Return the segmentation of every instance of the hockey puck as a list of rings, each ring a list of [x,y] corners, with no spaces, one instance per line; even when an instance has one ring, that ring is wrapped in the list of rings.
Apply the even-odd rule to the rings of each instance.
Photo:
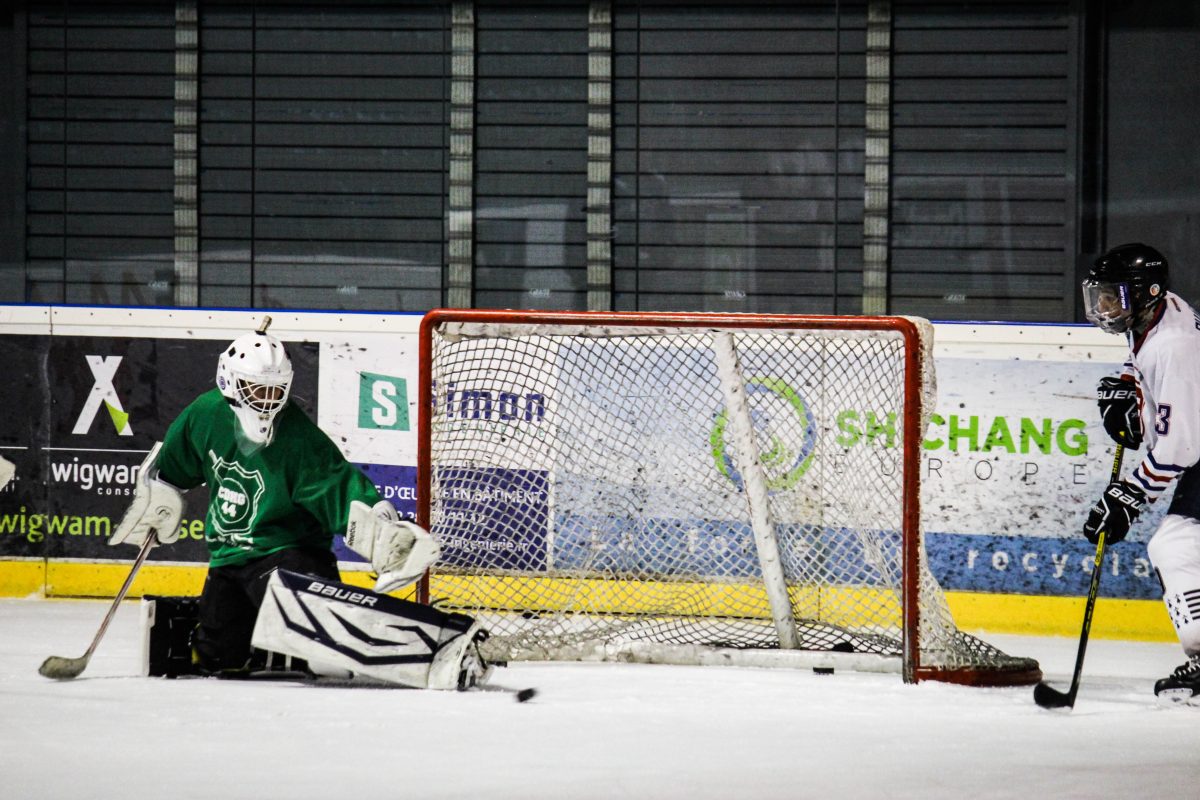
[[[813,667],[812,670],[814,674],[821,675],[830,675],[834,674],[835,670],[833,667]]]
[[[517,691],[515,695],[516,702],[522,703],[526,702],[536,696],[536,690],[532,688],[528,688]]]

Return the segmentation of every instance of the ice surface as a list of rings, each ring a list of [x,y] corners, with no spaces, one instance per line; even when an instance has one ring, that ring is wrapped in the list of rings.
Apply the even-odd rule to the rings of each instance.
[[[1029,688],[984,690],[931,683],[905,686],[897,676],[738,668],[571,664],[520,664],[497,670],[495,681],[514,687],[536,686],[539,697],[522,705],[503,693],[454,693],[282,683],[139,678],[138,603],[126,601],[82,677],[57,683],[36,674],[46,655],[82,655],[107,608],[105,601],[0,600],[0,799],[83,798],[371,798],[662,798],[763,800],[773,798],[1200,798],[1200,707],[1158,708],[1151,684],[1184,660],[1177,645],[1091,641],[1078,703],[1072,712],[1039,710]],[[1010,653],[1037,657],[1056,687],[1066,689],[1074,660],[1075,639],[985,637]]]

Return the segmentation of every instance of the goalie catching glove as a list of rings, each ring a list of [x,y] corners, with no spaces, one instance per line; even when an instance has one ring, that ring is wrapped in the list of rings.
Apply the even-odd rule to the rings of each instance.
[[[1102,378],[1097,388],[1097,399],[1104,428],[1114,442],[1136,450],[1141,444],[1143,439],[1136,385],[1133,381],[1111,376]]]
[[[1101,530],[1106,533],[1106,544],[1113,544],[1123,540],[1147,501],[1145,492],[1138,485],[1123,481],[1114,481],[1108,485],[1101,497],[1091,510],[1083,529],[1085,537],[1093,544],[1097,544]]]
[[[440,556],[440,547],[427,531],[413,523],[401,520],[390,502],[381,501],[371,508],[361,501],[351,501],[345,537],[346,546],[368,560],[378,575],[375,592],[387,593],[411,584],[419,578]]]
[[[183,497],[179,490],[167,483],[158,479],[158,469],[153,465],[162,443],[158,441],[147,455],[139,470],[133,499],[123,518],[108,540],[109,545],[130,544],[140,547],[149,535],[154,535],[159,544],[171,544],[179,538],[183,506]]]

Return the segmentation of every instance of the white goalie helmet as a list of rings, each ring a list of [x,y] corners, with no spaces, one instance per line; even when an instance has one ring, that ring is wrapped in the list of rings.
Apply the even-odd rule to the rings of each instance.
[[[247,438],[255,444],[268,445],[273,438],[275,417],[287,402],[293,375],[292,364],[281,342],[264,331],[244,335],[234,340],[219,357],[216,378],[216,385],[227,399]]]

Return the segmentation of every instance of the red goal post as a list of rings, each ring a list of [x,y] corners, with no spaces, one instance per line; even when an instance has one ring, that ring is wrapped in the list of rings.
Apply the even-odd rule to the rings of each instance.
[[[901,672],[907,682],[932,679],[975,685],[1028,685],[1042,677],[1036,661],[1007,655],[956,628],[926,560],[920,505],[920,442],[936,396],[930,323],[905,317],[461,310],[429,311],[420,327],[417,520],[442,542],[443,558],[421,585],[425,597],[481,617],[492,631],[488,655],[497,659],[571,659],[830,667]]]

